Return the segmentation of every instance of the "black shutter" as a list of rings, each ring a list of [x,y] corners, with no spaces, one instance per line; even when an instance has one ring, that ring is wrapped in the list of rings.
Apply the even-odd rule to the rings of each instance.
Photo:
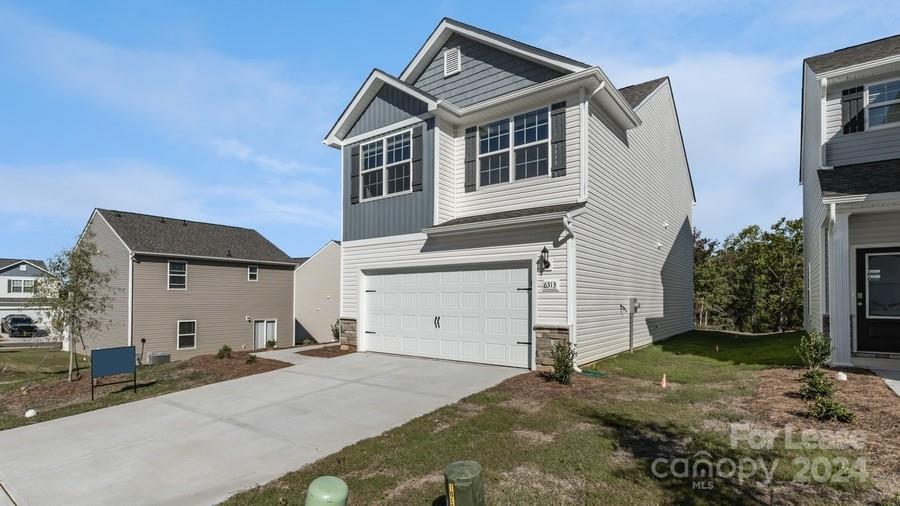
[[[357,204],[359,200],[359,145],[353,145],[350,150],[350,200],[351,204]]]
[[[477,154],[476,137],[477,127],[471,127],[466,129],[465,134],[465,192],[471,192],[476,190],[476,164]]]
[[[842,98],[841,102],[842,110],[843,134],[863,132],[865,128],[864,87],[860,86],[853,88],[842,90]]]
[[[412,132],[412,172],[411,179],[412,191],[422,191],[423,151],[423,126],[416,126]]]
[[[552,105],[550,118],[551,124],[551,177],[566,176],[566,102],[560,102]]]

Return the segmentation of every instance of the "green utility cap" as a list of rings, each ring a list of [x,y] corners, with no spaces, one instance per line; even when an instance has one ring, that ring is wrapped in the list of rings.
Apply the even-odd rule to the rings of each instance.
[[[445,484],[446,502],[448,506],[485,506],[483,482],[483,472],[482,467],[477,461],[457,461],[445,467]]]
[[[347,485],[342,479],[332,476],[321,476],[312,481],[309,487],[305,503],[306,506],[345,506],[347,503],[349,490]]]

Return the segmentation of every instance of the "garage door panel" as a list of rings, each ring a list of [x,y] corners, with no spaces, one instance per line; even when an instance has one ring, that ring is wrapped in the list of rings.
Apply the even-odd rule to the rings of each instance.
[[[521,289],[529,286],[528,268],[508,269],[471,269],[405,273],[366,276],[367,317],[364,323],[373,334],[366,334],[366,350],[525,367],[530,365],[530,345],[516,343],[530,341],[530,292]],[[435,324],[435,316],[440,316],[439,329]]]

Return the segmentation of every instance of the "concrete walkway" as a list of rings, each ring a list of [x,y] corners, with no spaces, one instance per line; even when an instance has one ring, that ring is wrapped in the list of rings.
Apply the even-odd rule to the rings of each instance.
[[[896,395],[900,396],[900,371],[875,370],[875,372],[884,380],[887,385]]]
[[[0,484],[18,505],[89,504],[93,505],[154,504],[210,504],[223,500],[234,493],[271,480],[364,438],[371,437],[525,371],[516,369],[363,353],[327,359],[302,357],[296,366],[6,431],[0,431]],[[434,462],[437,471],[447,463]]]

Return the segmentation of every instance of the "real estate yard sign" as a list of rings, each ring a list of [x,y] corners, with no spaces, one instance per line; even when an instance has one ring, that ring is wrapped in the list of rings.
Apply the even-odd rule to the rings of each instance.
[[[102,377],[125,374],[133,374],[132,380],[127,380],[104,384],[99,386],[111,385],[125,383],[133,380],[135,393],[137,389],[136,378],[136,348],[133,346],[120,347],[97,349],[91,350],[91,376],[92,400],[94,400],[94,389],[96,380]]]

